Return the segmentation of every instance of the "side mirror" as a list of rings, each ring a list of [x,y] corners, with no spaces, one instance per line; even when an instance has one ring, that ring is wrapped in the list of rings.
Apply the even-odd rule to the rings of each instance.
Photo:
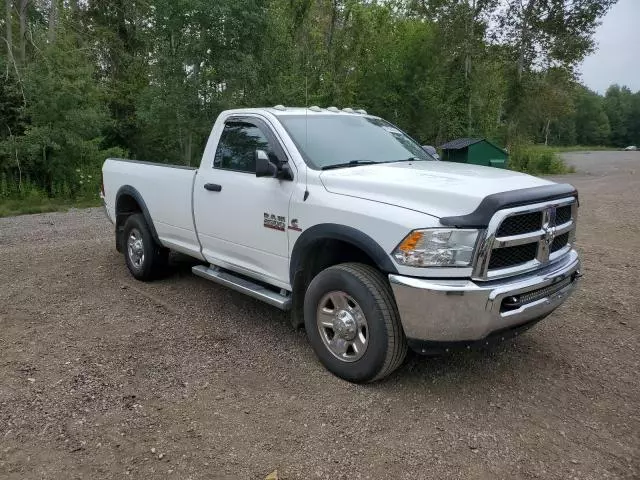
[[[270,161],[269,157],[266,151],[258,149],[255,152],[255,167],[256,177],[276,177],[278,171],[278,167],[274,163]]]
[[[434,146],[428,145],[422,145],[422,149],[436,160],[440,160],[440,158]]]
[[[257,149],[255,152],[255,163],[256,177],[267,177],[276,178],[280,180],[293,180],[293,174],[287,162],[283,162],[279,161],[275,154],[270,154],[263,150]]]

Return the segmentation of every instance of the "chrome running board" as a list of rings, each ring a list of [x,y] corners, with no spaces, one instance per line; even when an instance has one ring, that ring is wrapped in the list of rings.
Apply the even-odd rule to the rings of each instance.
[[[291,299],[290,295],[283,295],[269,289],[264,286],[242,277],[236,275],[229,271],[223,270],[217,267],[209,267],[202,265],[192,266],[192,272],[198,276],[220,284],[283,310],[290,310],[291,306]]]

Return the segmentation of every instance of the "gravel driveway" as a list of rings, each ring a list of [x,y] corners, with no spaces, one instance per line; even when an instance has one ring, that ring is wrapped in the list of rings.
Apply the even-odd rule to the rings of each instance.
[[[281,479],[456,479],[573,479],[640,478],[640,294],[638,274],[640,263],[640,152],[597,152],[566,155],[580,172],[563,178],[580,188],[581,205],[578,240],[585,259],[583,286],[559,311],[520,338],[487,351],[432,358],[412,357],[398,372],[382,383],[357,387],[331,376],[316,360],[302,332],[293,332],[284,313],[190,274],[188,263],[178,265],[175,275],[150,285],[134,281],[113,246],[112,227],[98,209],[0,219],[0,479],[92,478],[261,479],[277,468]]]

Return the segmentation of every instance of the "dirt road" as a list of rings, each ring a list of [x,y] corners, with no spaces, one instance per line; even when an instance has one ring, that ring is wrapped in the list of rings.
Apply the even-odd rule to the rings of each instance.
[[[187,265],[166,280],[149,284],[134,282],[113,246],[112,229],[98,209],[0,219],[0,479],[102,478],[261,479],[276,468],[284,479],[468,479],[573,479],[640,478],[640,288],[640,152],[569,154],[567,158],[581,173],[565,177],[579,188],[582,202],[578,238],[584,257],[584,279],[581,289],[556,313],[521,338],[488,351],[461,354],[435,359],[415,357],[385,382],[359,387],[334,378],[318,364],[302,333],[292,331],[284,313],[191,275]]]

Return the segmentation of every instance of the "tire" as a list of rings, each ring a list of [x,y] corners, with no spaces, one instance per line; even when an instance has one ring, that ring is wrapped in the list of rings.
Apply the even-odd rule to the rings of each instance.
[[[312,280],[305,295],[304,308],[305,329],[310,342],[321,363],[331,372],[342,379],[356,383],[372,382],[386,377],[401,365],[407,355],[407,342],[400,323],[398,311],[388,282],[383,274],[371,266],[357,263],[347,263],[330,267],[321,272]]]
[[[143,281],[149,281],[159,278],[165,274],[168,263],[168,258],[169,250],[160,246],[155,242],[146,222],[142,214],[135,214],[128,217],[124,225],[122,243],[126,264],[131,274],[137,279]]]

